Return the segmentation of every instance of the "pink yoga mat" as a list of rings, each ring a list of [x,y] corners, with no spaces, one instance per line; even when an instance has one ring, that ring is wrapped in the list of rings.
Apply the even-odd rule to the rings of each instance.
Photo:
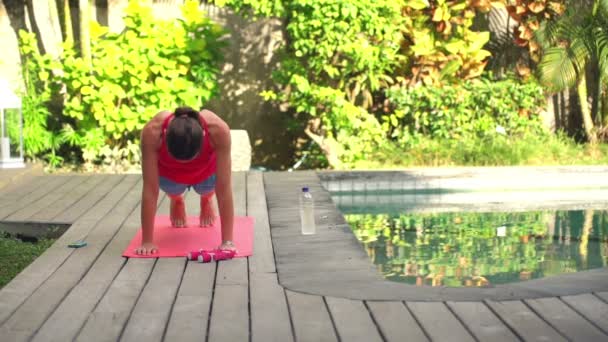
[[[186,257],[189,252],[201,249],[207,250],[211,250],[217,247],[221,244],[221,227],[219,217],[211,227],[199,227],[199,220],[198,216],[189,216],[187,219],[187,227],[183,228],[175,228],[171,226],[170,219],[168,215],[162,215],[155,218],[154,240],[159,250],[157,253],[148,256],[136,255],[134,251],[141,243],[141,227],[137,233],[123,253],[123,256],[128,257],[140,258],[145,257]],[[234,257],[243,257],[252,255],[253,249],[253,217],[235,217],[233,234],[234,242],[238,252]]]

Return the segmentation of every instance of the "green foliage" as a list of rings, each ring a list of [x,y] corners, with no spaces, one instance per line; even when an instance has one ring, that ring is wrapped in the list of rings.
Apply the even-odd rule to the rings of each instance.
[[[285,15],[286,9],[284,3],[288,1],[280,0],[210,0],[215,4],[222,7],[226,5],[243,14],[253,14],[257,16],[276,17],[280,17]]]
[[[387,96],[395,107],[395,111],[383,117],[383,128],[398,145],[412,146],[423,136],[434,139],[462,140],[480,138],[499,135],[516,136],[527,133],[544,134],[538,115],[545,102],[541,86],[533,82],[521,83],[511,80],[494,81],[485,78],[475,81],[467,81],[460,84],[437,87],[397,88],[388,91]]]
[[[526,134],[514,137],[508,137],[501,134],[495,134],[482,137],[473,137],[461,140],[433,139],[422,136],[418,136],[408,147],[396,142],[388,143],[368,156],[368,158],[354,163],[353,168],[358,169],[385,169],[418,166],[489,166],[522,165],[603,165],[608,164],[608,145],[586,146],[577,144],[572,139],[561,135],[539,134]]]
[[[77,150],[88,165],[94,162],[112,165],[120,164],[124,161],[137,162],[139,153],[132,146],[138,146],[139,136],[144,124],[160,110],[174,108],[180,105],[201,106],[217,93],[217,77],[222,48],[225,43],[221,40],[224,30],[207,18],[194,0],[189,0],[182,7],[183,19],[167,21],[155,19],[150,6],[144,1],[130,1],[126,9],[125,28],[121,33],[112,33],[106,28],[92,22],[91,35],[93,60],[91,69],[82,57],[78,56],[73,46],[66,44],[58,64],[46,56],[31,59],[33,72],[38,72],[38,77],[35,81],[46,82],[46,88],[53,89],[53,95],[64,98],[62,114],[56,119],[60,122],[51,127],[56,137],[47,141],[52,148],[52,161],[60,165],[66,151]],[[36,41],[30,36],[28,41],[22,40],[21,46],[32,46]],[[50,72],[49,64],[61,71]],[[38,112],[36,117],[40,119],[44,113]],[[108,157],[121,160],[108,161]]]
[[[338,0],[244,1],[230,1],[216,1],[216,3],[259,15],[285,16],[288,45],[283,48],[283,58],[279,68],[274,75],[278,91],[267,91],[262,94],[265,98],[289,104],[300,122],[299,129],[305,129],[306,134],[320,145],[332,167],[344,167],[361,158],[383,139],[379,124],[371,111],[375,101],[374,96],[393,82],[392,74],[403,58],[399,55],[402,18],[400,1],[386,0],[373,1],[359,0]]]
[[[403,27],[403,55],[407,56],[408,63],[404,67],[404,76],[410,85],[421,83],[434,86],[455,81],[476,78],[481,75],[491,54],[483,48],[490,39],[490,33],[486,31],[478,32],[471,30],[477,12],[487,12],[490,8],[489,1],[448,0],[406,0],[403,9],[404,22]]]
[[[199,8],[196,1],[188,1],[183,8],[184,20],[172,21],[154,20],[150,6],[144,6],[138,1],[131,1],[126,9],[125,28],[120,34],[109,33],[107,28],[94,25],[92,30],[93,54],[93,69],[91,74],[83,58],[75,56],[72,49],[67,49],[62,59],[64,71],[61,81],[66,87],[64,115],[73,119],[74,129],[77,133],[72,142],[83,147],[85,161],[98,156],[106,143],[110,148],[127,146],[127,141],[136,142],[145,123],[161,109],[171,109],[180,104],[188,104],[195,107],[208,101],[217,91],[216,76],[218,72],[217,64],[220,59],[220,36],[225,32],[209,20]]]
[[[47,128],[50,120],[51,122],[51,114],[48,108],[49,103],[53,86],[50,80],[53,71],[57,66],[56,62],[52,60],[49,55],[41,55],[38,49],[35,34],[24,31],[19,31],[19,37],[20,43],[19,47],[21,55],[23,59],[22,66],[22,75],[26,86],[26,90],[22,97],[23,124],[24,152],[25,156],[29,158],[34,158],[37,156],[42,156],[50,149],[52,141],[56,138],[52,131]]]
[[[329,162],[333,167],[346,167],[351,163],[365,158],[366,154],[372,151],[383,142],[383,132],[376,118],[363,109],[347,101],[343,92],[330,87],[324,87],[309,83],[305,78],[295,75],[292,79],[296,86],[291,94],[291,103],[296,106],[298,112],[311,113],[319,113],[320,119],[324,128],[328,130],[324,137],[324,142],[332,152]]]
[[[592,63],[596,64],[604,80],[608,79],[608,33],[605,29],[608,25],[608,6],[605,1],[595,0],[593,7],[582,5],[572,5],[568,7],[565,14],[553,21],[544,22],[536,33],[535,38],[541,45],[543,49],[543,55],[539,65],[539,72],[541,81],[553,90],[563,90],[574,86],[586,69],[588,64]]]
[[[400,60],[398,53],[401,19],[399,2],[384,0],[371,2],[365,1],[325,0],[321,1],[294,1],[290,3],[291,16],[287,28],[292,44],[288,48],[292,55],[287,60],[288,68],[284,69],[283,76],[289,77],[296,73],[304,77],[308,76],[310,82],[330,86],[346,93],[350,102],[357,103],[357,96],[363,96],[359,103],[363,102],[364,107],[372,102],[369,91],[374,91],[393,80],[388,76]]]
[[[429,79],[429,84],[436,84],[440,80],[450,80],[475,78],[483,71],[488,52],[482,49],[489,38],[489,32],[474,32],[470,29],[476,12],[489,10],[488,4],[472,3],[462,0],[449,1],[441,0],[430,2],[426,1],[306,0],[263,1],[243,0],[217,0],[216,4],[229,6],[239,11],[256,15],[284,17],[285,21],[288,45],[284,47],[281,65],[274,76],[279,92],[267,91],[262,94],[266,99],[289,104],[307,135],[317,143],[325,155],[330,167],[347,168],[368,158],[371,153],[384,147],[387,132],[393,134],[395,130],[379,123],[376,113],[382,110],[385,90],[399,79],[414,81]],[[448,117],[457,111],[447,113],[440,109],[443,120],[457,122],[475,117],[469,113]],[[433,125],[448,127],[441,121]],[[480,122],[479,126],[487,126],[489,122]],[[428,106],[418,111],[433,110]],[[431,113],[426,119],[435,119]]]
[[[588,141],[594,145],[597,141],[597,133],[593,121],[599,112],[600,116],[606,109],[599,110],[599,106],[594,106],[592,113],[588,105],[587,73],[591,70],[598,73],[596,86],[598,91],[591,96],[596,103],[604,103],[608,93],[602,90],[602,83],[608,83],[608,34],[605,29],[608,25],[608,9],[604,0],[593,0],[593,7],[585,4],[570,4],[565,14],[553,21],[545,22],[537,32],[536,38],[543,48],[543,55],[538,67],[538,71],[541,80],[551,91],[559,91],[576,86],[584,126]],[[600,118],[596,121],[603,122],[604,118]]]

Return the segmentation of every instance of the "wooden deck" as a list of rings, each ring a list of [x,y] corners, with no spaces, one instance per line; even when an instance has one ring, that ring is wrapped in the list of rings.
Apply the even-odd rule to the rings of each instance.
[[[55,175],[38,176],[0,188],[0,221],[70,223],[70,229],[47,251],[0,291],[0,341],[222,341],[497,341],[608,341],[608,291],[560,297],[505,301],[436,302],[355,300],[330,296],[311,295],[288,290],[279,284],[270,231],[270,224],[262,172],[234,173],[235,214],[255,217],[254,256],[207,264],[189,262],[182,258],[142,259],[126,259],[120,255],[139,227],[139,213],[141,182],[139,175]],[[87,247],[75,250],[65,247],[70,242],[84,237],[90,243]],[[198,199],[190,193],[186,200],[189,213],[197,213]],[[163,197],[159,202],[160,212],[168,212],[168,200]]]

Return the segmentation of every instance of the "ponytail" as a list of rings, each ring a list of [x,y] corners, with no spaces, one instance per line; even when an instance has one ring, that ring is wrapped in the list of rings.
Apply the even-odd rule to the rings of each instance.
[[[170,154],[175,158],[181,160],[189,160],[193,158],[200,152],[202,144],[204,132],[200,123],[199,113],[190,107],[177,107],[174,112],[174,118],[167,127],[166,136],[167,147]]]

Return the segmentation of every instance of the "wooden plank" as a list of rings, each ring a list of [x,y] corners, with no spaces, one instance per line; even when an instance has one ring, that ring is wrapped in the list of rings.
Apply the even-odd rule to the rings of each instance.
[[[125,175],[104,175],[98,177],[102,178],[102,182],[91,190],[88,194],[65,211],[53,218],[54,221],[59,222],[74,222],[96,204],[101,199],[109,193],[112,189],[125,180]],[[138,176],[129,176],[129,177],[134,179]]]
[[[0,291],[0,325],[4,323],[21,304],[52,274],[53,274],[75,250],[65,247],[70,242],[87,236],[100,220],[103,217],[120,202],[120,198],[124,197],[125,193],[133,186],[140,177],[126,177],[124,181],[114,188],[88,212],[79,220],[68,229],[58,240]]]
[[[516,335],[482,302],[447,302],[447,304],[478,340],[498,342],[501,341],[512,341],[517,340]]]
[[[55,311],[47,320],[33,338],[33,342],[55,342],[70,341],[74,339],[84,324],[87,318],[104,295],[117,275],[125,265],[126,259],[122,257],[122,253],[140,227],[140,204],[131,213],[119,231],[92,266],[90,270],[84,277],[72,290]],[[164,202],[167,198],[161,198],[160,203]]]
[[[565,302],[594,324],[606,334],[608,331],[608,304],[591,294],[581,294],[579,295],[565,296],[560,298]]]
[[[30,205],[46,195],[51,192],[55,190],[68,181],[71,177],[61,176],[57,176],[55,177],[49,177],[37,188],[26,196],[14,201],[7,205],[0,208],[0,219],[4,219],[19,210]]]
[[[177,293],[185,266],[186,258],[159,258],[155,266],[151,276],[136,304],[120,341],[161,341],[168,321],[171,309]]]
[[[34,191],[44,183],[48,181],[49,176],[45,176],[41,175],[36,177],[28,178],[27,181],[20,181],[0,190],[0,208],[6,206],[15,202],[27,196]]]
[[[403,302],[389,301],[368,301],[367,304],[382,334],[387,341],[430,341],[424,333]]]
[[[48,279],[35,290],[0,328],[0,333],[5,333],[11,336],[16,340],[29,339],[51,314],[69,292],[83,277],[129,215],[134,209],[139,201],[139,187],[131,187],[130,191],[125,194],[120,201],[114,202],[115,206],[109,213],[108,217],[99,222],[88,235],[87,240],[91,242],[87,247],[75,250]]]
[[[87,320],[83,328],[77,336],[76,341],[85,341],[89,342],[100,341],[115,341],[119,340],[120,336],[137,300],[149,277],[156,262],[157,258],[129,258],[124,267],[113,282],[108,290]]]
[[[204,341],[207,334],[208,322],[213,292],[213,284],[215,279],[216,263],[209,263],[203,264],[192,261],[187,264],[177,297],[173,306],[169,323],[167,329],[165,340],[185,342],[193,341]]]
[[[206,337],[213,293],[213,289],[217,263],[207,263],[203,264],[195,261],[187,262],[182,281],[174,304],[172,310],[164,340],[169,341],[204,341]],[[200,213],[200,197],[195,191],[189,191],[185,197],[186,211],[189,216],[198,216]]]
[[[247,214],[254,218],[254,253],[249,259],[250,300],[251,320],[251,338],[252,342],[261,341],[269,341],[286,342],[293,341],[292,329],[284,289],[279,285],[274,260],[262,173],[258,172],[249,172],[247,179]]]
[[[220,261],[217,266],[218,267],[211,313],[211,317],[209,329],[209,341],[244,341],[249,339],[249,314],[248,267],[246,258],[236,258],[228,261]],[[235,211],[235,215],[241,216],[246,215],[246,172],[234,172],[232,179]]]
[[[608,336],[603,333],[583,317],[562,302],[557,298],[542,298],[538,299],[525,300],[533,309],[557,330],[571,340],[580,341],[594,341],[607,340]]]
[[[486,301],[486,304],[522,339],[526,341],[566,341],[566,339],[532,311],[522,301],[504,301],[500,302],[492,301]]]
[[[251,325],[251,341],[267,341],[286,342],[293,341],[292,327],[284,289],[279,285],[276,273],[257,273],[251,275],[250,279]]]
[[[330,297],[326,297],[327,306],[332,317],[340,340],[347,341],[361,341],[363,342],[382,341],[382,338],[369,312],[362,301],[358,300],[353,300],[342,298]]]
[[[474,341],[473,337],[449,310],[443,302],[406,302],[406,304],[421,326],[432,340],[445,341]]]
[[[254,217],[255,222],[254,231],[254,254],[249,259],[251,273],[272,273],[276,272],[276,268],[271,237],[267,203],[264,186],[263,174],[260,172],[248,172],[247,189],[247,211],[248,215]]]
[[[608,303],[608,292],[598,292],[594,294],[605,302]]]
[[[108,178],[107,175],[94,176],[86,176],[85,181],[72,190],[64,194],[61,198],[54,202],[46,208],[29,217],[29,221],[42,222],[52,222],[54,218],[70,208],[76,203],[83,199],[90,191]]]
[[[66,196],[70,196],[71,191],[72,192],[86,180],[86,176],[82,176],[74,175],[76,176],[65,177],[69,180],[60,186],[49,192],[44,196],[33,202],[32,202],[9,215],[4,219],[11,221],[23,221],[28,220],[34,215],[59,201],[62,198]]]
[[[303,342],[327,342],[338,341],[338,339],[325,303],[323,297],[319,296],[299,293],[285,290],[292,319],[296,341]]]
[[[220,261],[218,265],[218,273],[216,278],[215,291],[212,304],[211,317],[209,329],[209,341],[246,341],[249,337],[248,289],[247,274],[247,260],[244,258],[239,258],[228,261]]]

